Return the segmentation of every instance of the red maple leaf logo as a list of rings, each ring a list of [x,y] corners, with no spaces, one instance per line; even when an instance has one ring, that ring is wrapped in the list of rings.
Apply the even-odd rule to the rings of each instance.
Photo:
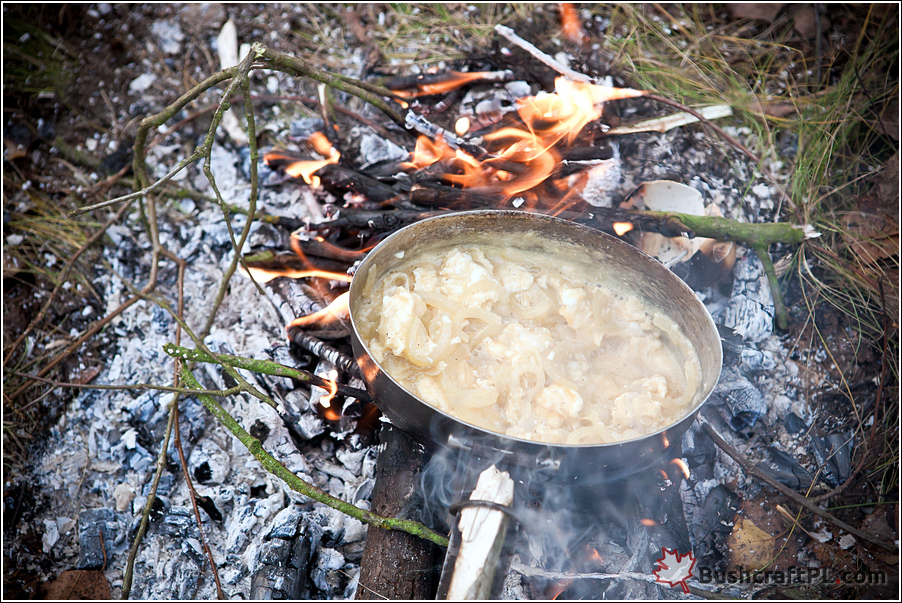
[[[669,550],[662,547],[662,557],[656,561],[658,567],[653,572],[656,582],[669,585],[672,587],[680,586],[685,594],[689,594],[689,589],[685,581],[689,578],[693,576],[692,571],[696,561],[691,551],[684,555],[681,555],[674,549]]]

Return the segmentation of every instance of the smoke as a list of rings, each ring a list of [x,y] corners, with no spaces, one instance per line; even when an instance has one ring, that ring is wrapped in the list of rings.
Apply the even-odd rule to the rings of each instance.
[[[538,577],[528,578],[535,596],[543,598],[563,593],[569,598],[628,597],[647,598],[654,595],[656,585],[626,580],[577,580],[565,586],[560,579],[543,579],[542,574],[651,572],[663,546],[687,552],[690,546],[678,490],[684,475],[669,462],[679,451],[679,446],[653,464],[629,474],[622,472],[612,475],[599,472],[576,479],[564,469],[573,467],[578,460],[564,457],[558,460],[496,449],[497,439],[490,437],[462,440],[451,437],[450,446],[438,447],[421,473],[421,487],[426,509],[424,517],[432,517],[437,528],[449,529],[456,519],[448,513],[448,506],[469,498],[480,472],[493,465],[510,474],[516,486],[510,524],[500,569],[506,571],[514,554],[525,565],[538,570]]]

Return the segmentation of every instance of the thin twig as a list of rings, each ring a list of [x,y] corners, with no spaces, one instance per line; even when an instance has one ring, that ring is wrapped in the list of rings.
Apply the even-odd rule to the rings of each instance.
[[[542,63],[572,80],[579,82],[592,83],[593,79],[587,75],[573,71],[516,34],[511,28],[498,24],[494,29],[498,33],[520,48],[527,52]]]
[[[164,437],[160,452],[158,456],[156,469],[149,494],[143,510],[142,517],[137,534],[128,555],[123,581],[122,592],[122,599],[128,601],[133,579],[134,565],[141,542],[146,531],[161,476],[166,465],[166,459],[169,441],[172,431],[175,414],[170,407],[170,412]]]
[[[119,221],[132,203],[127,203],[112,217],[95,233],[69,258],[58,276],[58,283],[50,294],[39,312],[22,333],[13,343],[4,360],[4,366],[8,365],[12,356],[27,336],[46,316],[48,311],[62,288],[70,270],[81,255],[104,235],[109,227]]]
[[[810,500],[777,481],[756,466],[736,449],[725,441],[715,429],[705,419],[700,419],[701,426],[706,433],[724,452],[738,463],[748,475],[753,476],[769,485],[809,511],[819,516],[840,528],[864,540],[891,552],[898,552],[898,547],[893,544],[879,539],[842,521],[830,513],[822,509]]]
[[[198,397],[207,409],[234,435],[242,442],[267,471],[280,478],[294,490],[308,497],[368,524],[379,528],[402,531],[427,540],[443,547],[448,547],[448,539],[422,524],[415,521],[384,517],[360,508],[332,496],[301,479],[266,451],[259,440],[250,435],[223,407],[210,396],[200,395]],[[201,388],[199,384],[192,373],[183,366],[181,379],[194,388]]]
[[[176,403],[174,411],[175,415],[174,428],[175,434],[174,443],[179,456],[181,466],[188,490],[192,506],[200,536],[201,544],[209,560],[216,587],[218,599],[223,600],[226,598],[223,592],[218,572],[214,558],[206,539],[204,532],[202,519],[198,508],[195,489],[191,480],[185,455],[181,444],[177,405]],[[176,367],[180,362],[176,360]]]
[[[224,390],[193,390],[179,387],[155,385],[146,383],[128,384],[83,384],[67,382],[60,382],[15,371],[9,371],[12,374],[45,383],[56,387],[78,389],[105,390],[134,391],[154,390],[189,395],[204,393],[220,397],[226,397],[242,392],[240,385]],[[23,407],[20,411],[27,407]]]
[[[748,157],[753,162],[757,165],[760,164],[760,159],[753,153],[738,141],[727,133],[721,128],[708,119],[701,113],[683,104],[652,93],[646,93],[645,98],[677,108],[695,117],[701,122],[708,126],[731,145]]]

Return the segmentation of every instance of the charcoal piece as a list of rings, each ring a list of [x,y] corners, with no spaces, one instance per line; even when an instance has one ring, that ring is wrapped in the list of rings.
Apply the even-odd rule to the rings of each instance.
[[[220,484],[224,482],[230,471],[230,460],[228,454],[217,445],[212,439],[206,438],[199,445],[195,447],[188,459],[188,469],[200,484]]]
[[[165,413],[159,401],[160,392],[154,391],[149,391],[143,393],[139,396],[131,401],[124,407],[129,412],[136,423],[150,429]]]
[[[211,497],[199,495],[196,498],[197,505],[209,515],[211,519],[221,522],[223,518],[222,514]]]
[[[334,549],[324,547],[317,550],[314,556],[313,565],[310,574],[311,579],[314,585],[327,596],[335,594],[340,590],[343,576],[339,571],[345,564],[345,558],[340,552]]]
[[[827,485],[833,488],[840,486],[851,474],[851,448],[853,440],[850,436],[837,433],[822,435],[819,430],[814,430],[811,435],[809,448],[820,470],[820,476]]]
[[[697,481],[707,480],[713,478],[714,465],[718,452],[716,445],[701,428],[699,422],[694,422],[690,428],[683,437],[682,444],[683,456],[690,467],[693,478]]]
[[[270,187],[282,183],[287,178],[276,170],[271,170],[264,160],[261,153],[258,158],[257,167],[257,173],[258,185],[262,187]],[[251,171],[250,150],[248,146],[240,150],[240,160],[239,167],[244,178],[250,181],[251,177]]]
[[[284,244],[282,234],[273,225],[266,222],[257,221],[252,224],[251,228],[247,241],[243,250],[254,249],[271,249],[280,250],[284,248]],[[236,232],[236,239],[241,234]]]
[[[114,509],[106,508],[84,510],[79,514],[78,525],[78,532],[79,554],[77,565],[77,569],[98,569],[104,567],[112,557],[114,547],[123,541],[126,535],[126,525],[124,519]]]
[[[176,477],[170,473],[166,472],[162,474],[158,483],[156,492],[157,496],[167,497],[171,492]],[[149,496],[153,482],[147,482],[142,489],[142,495],[145,499]]]
[[[803,419],[794,413],[790,411],[784,419],[784,427],[788,434],[798,434],[805,430],[807,427]]]
[[[809,488],[813,481],[812,475],[799,464],[792,456],[785,452],[776,448],[771,447],[768,451],[768,459],[757,465],[760,469],[781,483],[795,490],[805,490]]]
[[[289,539],[293,538],[297,535],[299,526],[304,517],[305,510],[295,505],[290,505],[278,513],[271,521],[271,527],[269,533],[264,536],[264,540],[269,540],[274,538]]]
[[[712,487],[705,498],[700,510],[694,514],[691,529],[694,539],[694,545],[693,549],[699,566],[704,565],[714,567],[733,529],[734,520],[741,501],[740,497],[724,485],[720,484]]]
[[[724,362],[725,366],[737,367],[742,374],[751,374],[765,372],[774,369],[777,363],[772,353],[768,351],[762,351],[746,343],[742,338],[733,328],[718,324],[717,328],[721,339],[724,355]]]
[[[747,253],[745,257],[735,263],[732,295],[723,313],[722,321],[724,325],[733,329],[745,340],[756,343],[765,339],[773,332],[774,307],[769,285],[761,262],[756,253]]]
[[[303,142],[309,139],[315,132],[322,132],[325,128],[325,124],[322,118],[313,117],[311,118],[301,118],[292,122],[289,127],[289,139],[295,142]]]
[[[200,539],[200,534],[192,507],[188,506],[173,506],[163,518],[158,527],[159,532],[163,535],[176,538],[186,537]],[[203,509],[199,509],[201,517],[202,523],[209,523],[210,517]]]
[[[830,446],[832,453],[832,463],[836,469],[839,482],[843,483],[850,477],[852,469],[851,464],[851,455],[853,439],[851,434],[832,433],[827,436],[827,440]]]
[[[733,369],[726,366],[722,372],[720,379],[712,395],[723,402],[721,408],[725,413],[725,418],[733,429],[738,431],[749,429],[758,419],[767,412],[767,405],[761,392],[746,378]]]
[[[193,561],[197,566],[201,566],[204,564],[205,560],[204,552],[200,541],[194,538],[183,538],[181,545],[181,549],[185,557]]]
[[[364,164],[360,169],[364,169],[377,163],[405,161],[409,158],[410,153],[393,142],[379,136],[373,134],[367,133],[362,138],[360,145],[360,153]]]
[[[278,538],[263,543],[258,558],[258,562],[251,580],[251,600],[292,600],[307,599],[306,571],[311,555],[311,546],[309,536],[305,533],[292,540],[286,540]]]

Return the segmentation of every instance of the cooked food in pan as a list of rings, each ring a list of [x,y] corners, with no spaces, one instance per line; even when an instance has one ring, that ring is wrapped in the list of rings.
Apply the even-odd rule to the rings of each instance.
[[[697,403],[701,373],[699,357],[674,321],[621,289],[609,288],[574,266],[554,262],[545,255],[507,247],[465,245],[429,251],[401,261],[377,283],[372,270],[365,288],[370,293],[360,306],[359,334],[377,363],[404,388],[440,410],[470,424],[505,435],[544,443],[596,445],[639,438],[670,426],[687,414]]]

